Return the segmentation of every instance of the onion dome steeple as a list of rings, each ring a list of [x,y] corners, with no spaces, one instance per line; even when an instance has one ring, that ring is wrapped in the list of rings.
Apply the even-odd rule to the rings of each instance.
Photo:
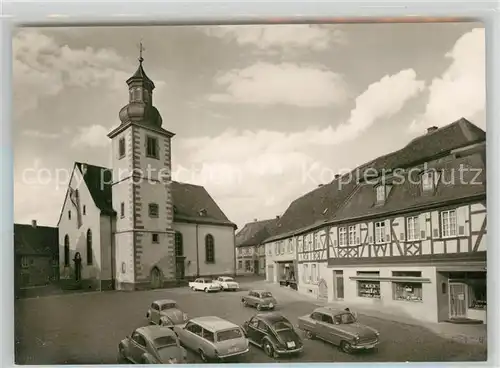
[[[154,83],[146,74],[143,68],[143,60],[142,53],[144,49],[141,42],[140,47],[139,66],[136,71],[126,82],[129,88],[129,103],[120,110],[119,116],[122,123],[135,122],[154,126],[155,127],[161,127],[162,123],[162,119],[158,111],[152,104],[153,96],[153,91],[155,87]]]

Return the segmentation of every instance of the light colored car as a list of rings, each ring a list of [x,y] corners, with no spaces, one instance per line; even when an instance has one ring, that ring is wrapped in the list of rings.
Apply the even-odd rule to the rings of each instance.
[[[141,327],[133,331],[131,336],[128,336],[119,343],[118,350],[118,364],[126,363],[143,364],[178,364],[187,362],[187,353],[185,349],[181,347],[180,342],[176,335],[170,328],[158,326]]]
[[[178,336],[183,346],[199,354],[202,360],[205,362],[216,360],[217,361],[232,357],[243,355],[249,351],[249,343],[242,329],[237,325],[233,323],[216,316],[207,316],[190,319],[184,327],[175,326],[174,331]]]
[[[273,309],[276,307],[277,303],[276,299],[273,296],[271,292],[263,290],[250,290],[248,295],[242,297],[242,302],[244,306],[249,307],[256,307],[259,311],[263,309]]]
[[[221,276],[214,280],[213,279],[213,283],[218,284],[224,292],[225,291],[235,291],[239,289],[239,285],[232,277],[222,276]]]
[[[327,307],[321,307],[316,309],[310,314],[303,316],[298,319],[298,327],[303,330],[308,338],[317,338],[338,346],[346,353],[350,353],[356,350],[374,349],[379,343],[379,332],[372,328],[359,323],[353,313],[349,311]]]
[[[190,288],[194,291],[199,290],[207,292],[216,292],[221,290],[221,286],[217,284],[206,278],[198,278],[188,284]]]
[[[179,309],[177,303],[173,300],[167,299],[162,300],[158,300],[153,302],[147,312],[146,317],[151,325],[153,324],[170,327],[171,328],[175,325],[182,325],[186,323],[188,319],[188,315]]]

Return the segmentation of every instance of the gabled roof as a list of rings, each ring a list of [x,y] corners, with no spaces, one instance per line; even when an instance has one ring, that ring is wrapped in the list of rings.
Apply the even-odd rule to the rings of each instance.
[[[485,141],[487,133],[463,118],[455,122],[418,137],[409,142],[406,146],[399,150],[377,158],[360,166],[350,173],[336,179],[330,183],[317,188],[292,202],[277,224],[276,234],[266,239],[265,242],[281,239],[318,226],[326,222],[336,221],[338,217],[337,212],[347,201],[351,202],[350,197],[357,194],[359,190],[364,190],[357,182],[359,178],[363,178],[368,169],[379,173],[383,170],[407,168],[426,162],[432,159],[449,155],[453,150]],[[481,189],[476,188],[472,190],[463,188],[452,194],[447,192],[446,197],[459,194],[470,195]],[[371,186],[370,195],[375,195]],[[344,180],[350,176],[352,180]]]
[[[423,193],[420,178],[421,173],[414,171],[401,176],[404,180],[398,178],[398,182],[391,185],[389,180],[390,189],[384,203],[379,205],[376,202],[376,192],[373,184],[361,183],[355,192],[345,204],[336,214],[333,219],[339,221],[354,219],[366,216],[371,217],[388,213],[399,212],[422,206],[437,205],[454,200],[471,198],[486,195],[486,165],[483,154],[475,153],[469,156],[456,158],[452,157],[448,160],[427,165],[429,169],[434,169],[439,173],[440,178],[432,193]],[[466,169],[462,171],[462,180],[460,176],[461,167]]]
[[[112,215],[116,214],[112,206],[112,184],[111,186],[112,178],[112,171],[109,169],[104,167],[87,164],[86,163],[76,162],[75,165],[79,170],[83,177],[86,185],[96,205],[101,211],[103,214]]]
[[[173,181],[171,185],[172,197],[174,208],[174,221],[203,223],[219,225],[228,225],[236,228],[236,225],[229,220],[203,186]]]
[[[22,224],[14,224],[14,250],[16,255],[42,255],[53,256],[58,254],[59,248],[58,229],[55,227],[39,226],[33,227],[32,225]]]
[[[276,219],[271,219],[251,222],[246,224],[236,235],[235,245],[238,247],[260,245],[263,241],[273,235],[276,229],[276,226],[280,218],[274,218]]]

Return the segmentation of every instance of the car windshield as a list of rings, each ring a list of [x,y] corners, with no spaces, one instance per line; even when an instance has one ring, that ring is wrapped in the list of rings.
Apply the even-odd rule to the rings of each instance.
[[[293,329],[293,326],[287,321],[278,321],[280,322],[275,322],[273,325],[273,327],[276,332],[279,332]]]
[[[272,297],[272,294],[269,292],[262,292],[261,295],[262,298]]]
[[[228,277],[226,278],[222,278],[222,281],[234,281],[232,278]]]
[[[176,308],[176,304],[174,303],[167,303],[162,305],[161,306],[161,310],[164,310]]]
[[[211,283],[211,280],[205,279],[200,279],[200,282],[205,283]]]
[[[154,344],[157,349],[161,349],[163,348],[172,346],[177,345],[177,343],[176,339],[172,336],[163,336],[154,340]]]
[[[217,332],[217,341],[220,342],[235,339],[240,338],[243,336],[242,331],[238,328]]]
[[[356,318],[350,313],[345,313],[335,316],[335,321],[341,324],[351,324],[356,322]]]

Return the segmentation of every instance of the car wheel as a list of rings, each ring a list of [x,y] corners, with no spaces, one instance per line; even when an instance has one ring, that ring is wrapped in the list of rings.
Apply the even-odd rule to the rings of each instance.
[[[342,341],[340,347],[343,352],[349,354],[352,352],[352,347],[350,343],[346,341]]]
[[[267,340],[266,340],[263,345],[264,351],[269,357],[276,358],[277,356],[277,355],[271,343]]]
[[[311,340],[314,339],[314,335],[311,331],[307,330],[303,333],[305,333],[305,336],[306,338]]]
[[[201,360],[206,363],[207,361],[208,363],[208,358],[203,351],[203,350],[200,349],[199,352]]]
[[[195,287],[193,285],[191,288],[192,291],[195,291]]]
[[[262,308],[260,304],[257,304],[257,307],[256,307],[258,311],[261,311]]]
[[[248,307],[248,302],[245,300],[243,300],[243,305],[246,307]]]
[[[205,288],[204,290],[207,294],[209,292],[208,288]]]

